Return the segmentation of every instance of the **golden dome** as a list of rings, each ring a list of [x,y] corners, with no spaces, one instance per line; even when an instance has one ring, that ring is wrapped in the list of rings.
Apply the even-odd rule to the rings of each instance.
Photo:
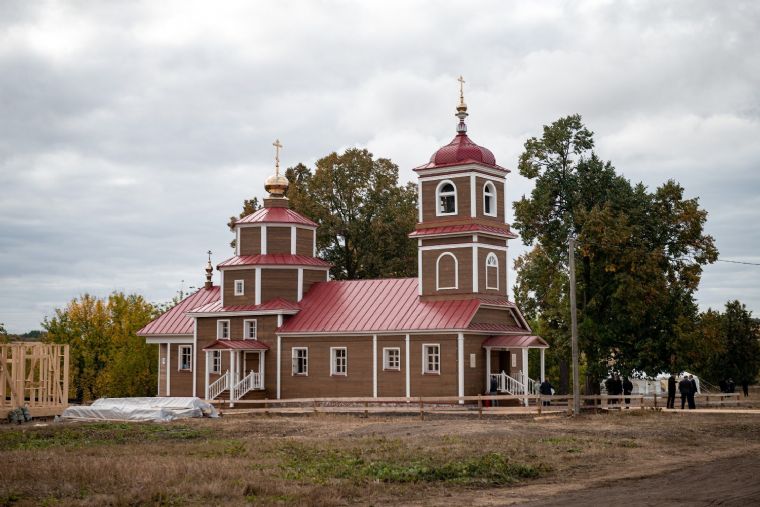
[[[267,178],[265,182],[265,190],[269,193],[271,197],[284,197],[289,185],[288,179],[285,177],[278,174],[274,174]]]

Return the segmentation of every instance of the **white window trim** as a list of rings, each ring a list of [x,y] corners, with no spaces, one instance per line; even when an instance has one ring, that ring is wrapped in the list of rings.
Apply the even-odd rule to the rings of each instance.
[[[427,343],[422,345],[422,375],[440,375],[441,371],[441,349],[439,343]],[[431,347],[437,347],[438,351],[438,371],[429,371],[427,361],[427,350]]]
[[[383,371],[401,371],[401,351],[400,347],[383,347]],[[395,351],[397,355],[398,365],[392,367],[389,363],[389,352]]]
[[[486,278],[486,289],[492,289],[499,290],[499,264],[498,257],[492,252],[490,252],[487,257],[485,262]],[[489,268],[496,270],[495,281],[496,285],[492,286],[489,282],[488,272]],[[496,260],[495,261],[495,265],[489,265],[489,261],[492,259]]]
[[[215,374],[221,374],[222,352],[221,350],[212,350],[211,353],[211,364],[209,372]],[[218,357],[218,362],[216,361]]]
[[[192,371],[192,345],[178,345],[178,371]],[[187,349],[189,352],[189,359],[187,368],[182,368],[182,361],[183,355]]]
[[[231,324],[229,319],[218,319],[217,322],[217,340],[227,340],[231,339]],[[227,322],[227,337],[223,337],[221,332],[222,328],[222,323]]]
[[[458,214],[458,192],[456,184],[450,179],[446,179],[439,182],[436,188],[435,196],[436,200],[435,204],[436,208],[436,216],[453,216]],[[454,197],[454,212],[443,212],[441,209],[441,188],[447,184],[451,184],[454,189],[453,193]]]
[[[292,365],[291,372],[292,376],[308,376],[308,347],[293,347],[291,353]],[[302,350],[306,352],[305,357],[305,372],[296,372],[297,360],[297,351],[299,351]]]
[[[347,351],[347,347],[330,347],[330,376],[347,376],[348,364]],[[337,351],[341,350],[345,351],[345,372],[337,372]]]
[[[243,340],[258,340],[257,320],[255,319],[243,319]],[[250,323],[253,323],[254,334],[253,338],[249,337],[248,329],[249,330]]]
[[[486,181],[483,187],[483,211],[484,215],[493,217],[497,217],[497,198],[498,198],[495,185],[490,181]],[[486,196],[491,196],[491,205],[492,211],[487,213],[486,209]]]
[[[234,280],[234,295],[236,296],[240,296],[244,295],[244,288],[245,284],[243,279],[236,279],[238,280]]]
[[[514,353],[510,351],[509,353],[511,356],[511,366],[512,368],[516,368],[517,366],[517,354]]]
[[[444,252],[437,257],[436,264],[436,290],[458,289],[458,261],[457,256],[450,252]],[[455,265],[454,278],[454,286],[444,287],[440,285],[440,279],[439,272],[440,260],[445,256],[449,256],[453,257]]]

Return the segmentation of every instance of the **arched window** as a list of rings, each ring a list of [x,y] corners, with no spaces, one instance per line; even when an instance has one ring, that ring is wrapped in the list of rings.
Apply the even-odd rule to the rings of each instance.
[[[486,261],[486,288],[498,290],[499,288],[499,262],[497,256],[492,252],[488,254]]]
[[[448,215],[455,215],[457,212],[457,202],[456,187],[452,181],[448,180],[443,180],[438,184],[436,191],[436,200],[437,204],[436,213],[437,216]]]
[[[445,252],[438,256],[436,263],[436,290],[445,289],[458,289],[458,262],[456,257],[450,252]]]
[[[493,183],[489,181],[485,183],[483,190],[483,200],[484,214],[490,216],[496,216],[497,212],[496,197],[496,191],[495,187]]]

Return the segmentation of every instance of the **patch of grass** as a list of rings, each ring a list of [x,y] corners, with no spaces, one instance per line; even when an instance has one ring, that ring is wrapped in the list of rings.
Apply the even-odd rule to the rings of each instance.
[[[404,460],[405,455],[373,460],[368,460],[358,451],[343,451],[290,444],[283,449],[284,461],[281,465],[287,479],[312,481],[320,484],[335,479],[345,479],[353,481],[377,481],[389,483],[416,483],[449,482],[464,484],[479,484],[502,485],[513,483],[519,480],[538,477],[541,471],[541,467],[512,462],[507,456],[494,452],[466,458],[444,460],[425,455],[409,460]]]
[[[151,441],[183,441],[203,438],[209,435],[208,430],[181,425],[165,424],[107,423],[88,423],[88,424],[65,426],[53,426],[41,428],[27,428],[0,432],[0,451],[19,450],[34,450],[55,447],[78,448],[103,445],[115,445]]]
[[[0,507],[8,507],[12,506],[18,502],[22,499],[21,495],[14,492],[10,492],[0,496]]]

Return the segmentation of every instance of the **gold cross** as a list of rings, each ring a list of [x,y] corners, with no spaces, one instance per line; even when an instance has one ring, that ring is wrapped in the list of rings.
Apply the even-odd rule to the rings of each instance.
[[[460,104],[464,104],[463,90],[463,86],[465,82],[464,78],[460,75],[457,81],[459,81],[460,85]]]
[[[207,253],[208,254],[209,262],[210,264],[211,259],[212,251],[209,250]]]
[[[276,149],[276,175],[279,176],[279,152],[280,150],[283,146],[277,138],[273,144],[273,145]]]

